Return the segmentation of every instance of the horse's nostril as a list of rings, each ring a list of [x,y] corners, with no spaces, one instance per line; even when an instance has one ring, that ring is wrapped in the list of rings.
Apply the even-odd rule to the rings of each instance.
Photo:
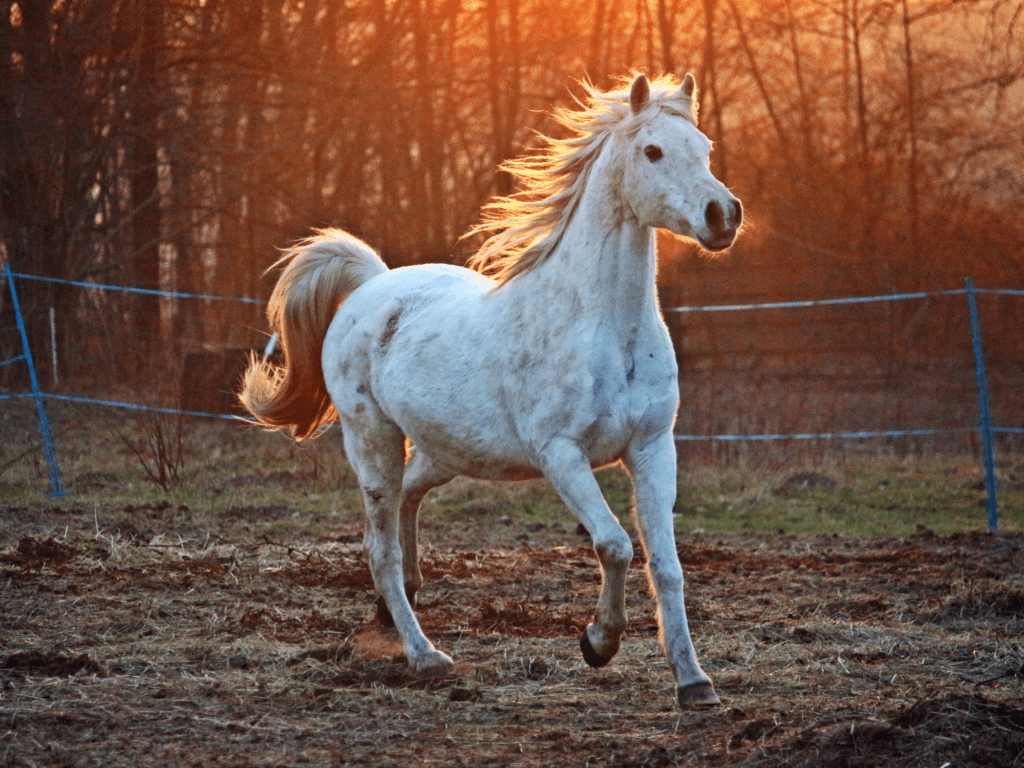
[[[731,226],[738,227],[742,222],[743,215],[742,204],[738,199],[734,199],[731,204],[730,219]]]
[[[714,200],[708,203],[705,213],[707,226],[713,231],[718,231],[722,229],[725,222],[725,215],[721,204]]]

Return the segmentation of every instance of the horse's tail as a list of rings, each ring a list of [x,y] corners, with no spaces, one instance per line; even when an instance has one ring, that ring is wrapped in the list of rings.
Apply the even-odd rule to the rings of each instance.
[[[252,354],[239,397],[243,406],[263,425],[273,429],[289,429],[294,438],[300,441],[317,434],[319,428],[335,419],[336,413],[327,391],[321,364],[321,350],[328,327],[341,304],[359,286],[388,269],[379,256],[365,243],[340,229],[325,229],[298,243],[270,268],[285,267],[270,298],[267,312],[271,329],[278,332],[285,363],[278,367]]]

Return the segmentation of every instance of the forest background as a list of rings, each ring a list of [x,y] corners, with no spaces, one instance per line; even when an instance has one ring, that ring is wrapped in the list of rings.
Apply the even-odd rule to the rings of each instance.
[[[514,191],[499,164],[537,144],[536,132],[551,133],[550,109],[581,94],[581,78],[605,88],[633,70],[698,77],[701,128],[715,143],[713,170],[745,203],[747,227],[728,256],[711,259],[675,239],[661,242],[662,306],[738,303],[961,288],[967,276],[983,287],[1024,288],[1024,41],[1024,3],[1014,0],[157,0],[9,0],[0,3],[0,258],[16,272],[73,280],[225,296],[266,298],[275,278],[263,274],[284,247],[319,226],[341,226],[375,246],[392,267],[427,261],[462,263],[478,243],[461,239],[489,197]],[[129,384],[161,378],[161,367],[199,349],[263,346],[266,329],[262,306],[94,291],[58,283],[18,281],[29,331],[40,367],[53,380]],[[712,328],[703,317],[668,313],[684,371],[749,369],[754,354],[762,371],[808,355],[848,355],[849,344],[790,316],[764,333],[765,317],[749,317]],[[950,311],[910,304],[855,317],[831,316],[827,327],[846,326],[857,340],[882,335],[887,341],[858,354],[858,367],[889,366],[877,375],[891,382],[906,365],[892,366],[894,350],[913,342],[922,354],[944,344]],[[989,350],[1021,367],[1020,302],[996,300],[984,310]],[[20,352],[5,290],[0,359]],[[0,385],[22,376],[6,366]]]

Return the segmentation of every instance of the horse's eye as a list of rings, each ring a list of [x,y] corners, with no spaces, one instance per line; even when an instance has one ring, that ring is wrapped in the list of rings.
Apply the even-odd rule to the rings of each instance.
[[[661,148],[655,145],[648,145],[644,150],[644,152],[649,161],[655,162],[661,159],[663,155]]]

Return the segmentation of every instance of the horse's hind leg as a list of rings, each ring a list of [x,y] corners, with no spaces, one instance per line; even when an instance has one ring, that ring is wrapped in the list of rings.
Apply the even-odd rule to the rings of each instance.
[[[437,650],[425,636],[415,616],[404,586],[399,512],[405,456],[404,434],[381,414],[377,419],[364,418],[344,422],[345,449],[359,479],[366,508],[366,527],[363,544],[376,588],[383,598],[404,645],[410,669],[420,677],[449,674],[453,667],[452,658]]]
[[[455,475],[433,463],[426,454],[412,446],[405,469],[399,506],[400,514],[400,541],[402,552],[402,567],[405,593],[411,605],[415,606],[416,596],[423,582],[419,566],[417,521],[420,504],[429,491],[452,480]],[[386,627],[393,627],[395,622],[382,595],[376,602],[378,620]]]
[[[590,666],[601,667],[608,663],[618,651],[621,637],[627,625],[624,592],[627,569],[633,555],[630,538],[609,508],[601,492],[587,459],[577,446],[569,441],[550,444],[544,456],[544,473],[568,506],[574,512],[591,535],[594,548],[602,568],[602,582],[601,591],[593,622],[587,626],[580,640],[581,650],[585,660]]]

